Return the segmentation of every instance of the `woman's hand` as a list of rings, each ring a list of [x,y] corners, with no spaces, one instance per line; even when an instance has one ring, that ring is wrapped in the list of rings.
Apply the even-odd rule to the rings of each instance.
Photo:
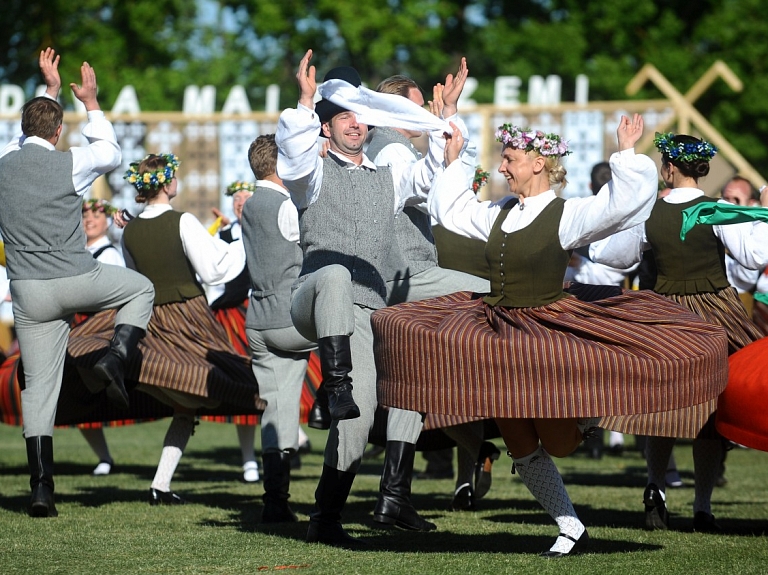
[[[627,116],[622,116],[617,131],[617,135],[619,147],[619,151],[633,148],[635,144],[642,136],[644,124],[642,116],[638,114],[634,114],[631,120]]]

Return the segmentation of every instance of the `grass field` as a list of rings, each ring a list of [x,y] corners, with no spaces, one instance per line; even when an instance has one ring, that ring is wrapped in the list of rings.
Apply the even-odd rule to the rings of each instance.
[[[325,433],[308,429],[314,450],[303,458],[302,468],[294,474],[291,503],[301,519],[297,525],[260,526],[262,484],[243,484],[234,426],[202,422],[189,444],[171,486],[191,503],[176,507],[149,507],[147,496],[168,420],[107,430],[107,436],[117,467],[107,478],[89,475],[96,461],[77,429],[55,430],[57,519],[31,519],[26,514],[29,492],[24,442],[20,428],[0,426],[0,573],[70,574],[149,573],[248,573],[277,571],[314,574],[476,574],[519,573],[671,575],[768,573],[768,453],[742,449],[730,451],[727,463],[728,486],[715,489],[712,509],[728,535],[710,535],[691,532],[692,479],[691,444],[679,444],[674,452],[687,487],[667,491],[673,530],[666,532],[643,531],[642,493],[645,482],[644,462],[637,450],[596,461],[578,453],[558,461],[577,511],[593,537],[589,554],[550,561],[536,555],[552,544],[558,529],[515,476],[510,475],[510,460],[504,456],[493,469],[493,487],[474,512],[448,512],[453,486],[452,480],[414,480],[414,502],[424,515],[438,525],[437,532],[419,533],[375,529],[371,518],[382,460],[365,461],[344,514],[348,531],[372,544],[369,552],[351,552],[303,542],[321,464]],[[424,461],[417,455],[416,469],[424,468]]]

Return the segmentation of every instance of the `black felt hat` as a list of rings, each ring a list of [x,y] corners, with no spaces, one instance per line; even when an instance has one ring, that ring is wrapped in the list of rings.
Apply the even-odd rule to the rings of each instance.
[[[323,82],[334,79],[338,79],[343,80],[355,87],[359,87],[362,83],[359,73],[354,68],[347,66],[341,66],[329,70],[324,77]],[[334,116],[347,110],[325,99],[322,99],[315,104],[315,110],[318,115],[320,122],[323,123],[330,121]]]

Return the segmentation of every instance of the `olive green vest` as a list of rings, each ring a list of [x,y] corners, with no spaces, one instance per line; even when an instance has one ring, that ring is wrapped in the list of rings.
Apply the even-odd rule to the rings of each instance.
[[[438,264],[441,268],[461,271],[485,279],[490,279],[490,273],[485,254],[486,242],[482,240],[470,238],[454,233],[438,225],[431,228],[437,248]]]
[[[725,270],[724,257],[724,246],[714,234],[711,226],[702,225],[696,226],[688,232],[684,241],[679,238],[682,225],[682,210],[703,202],[717,201],[706,197],[701,197],[681,204],[673,204],[660,199],[655,204],[650,216],[645,225],[647,240],[651,245],[658,271],[654,292],[666,295],[690,295],[700,293],[714,293],[729,286]]]
[[[137,271],[151,280],[155,288],[155,297],[154,306],[185,301],[204,294],[203,290],[196,278],[195,271],[185,254],[180,235],[180,219],[183,213],[174,211],[168,211],[154,218],[135,218],[125,228],[123,236],[124,245],[135,265]]]
[[[563,291],[563,279],[572,252],[562,249],[558,233],[565,200],[557,197],[527,227],[511,233],[502,232],[501,227],[510,209],[518,205],[517,200],[507,202],[496,220],[489,236],[485,252],[491,271],[491,293],[483,299],[487,305],[519,308],[544,306],[567,296]]]

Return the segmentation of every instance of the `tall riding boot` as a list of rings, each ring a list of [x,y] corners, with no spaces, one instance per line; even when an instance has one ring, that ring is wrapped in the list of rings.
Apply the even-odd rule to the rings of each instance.
[[[318,339],[318,351],[320,359],[323,381],[322,385],[325,389],[328,397],[328,406],[332,420],[340,420],[353,419],[360,416],[360,411],[353,398],[352,393],[353,388],[350,373],[352,369],[350,342],[350,336],[338,335]]]
[[[310,521],[306,537],[306,541],[310,543],[316,542],[331,546],[354,550],[370,548],[367,544],[348,535],[341,524],[341,513],[348,497],[355,477],[354,473],[341,471],[324,464],[315,495],[316,500],[315,509],[310,515]]]
[[[326,430],[330,428],[332,420],[328,405],[328,396],[324,385],[321,381],[321,385],[316,389],[316,396],[308,415],[308,426],[315,429]]]
[[[31,503],[29,512],[32,517],[58,517],[54,502],[53,457],[52,436],[37,436],[26,438],[26,444],[28,463],[30,470]]]
[[[297,522],[298,518],[288,505],[290,483],[291,455],[285,452],[269,452],[262,455],[263,466],[263,480],[265,492],[263,498],[264,507],[262,513],[262,523],[274,523]]]
[[[126,324],[116,326],[107,354],[96,363],[93,370],[97,377],[105,382],[107,397],[120,408],[127,409],[129,405],[129,398],[124,382],[125,371],[129,359],[134,352],[140,339],[144,337],[145,331],[138,327]]]
[[[415,444],[399,441],[387,441],[384,465],[380,485],[380,495],[374,513],[374,521],[387,525],[395,525],[404,529],[419,531],[430,531],[436,529],[436,525],[423,519],[414,508],[410,500],[415,448]]]

